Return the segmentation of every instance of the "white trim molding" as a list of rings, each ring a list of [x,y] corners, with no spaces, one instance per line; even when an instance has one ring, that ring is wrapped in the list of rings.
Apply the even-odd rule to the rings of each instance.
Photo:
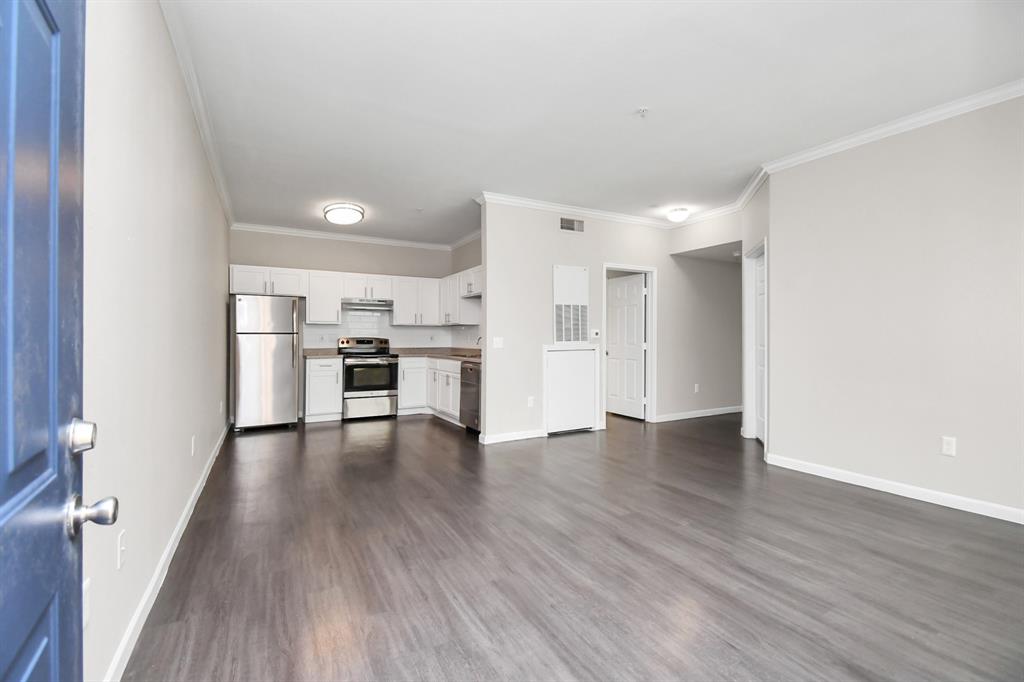
[[[543,430],[531,430],[529,431],[512,432],[490,435],[480,434],[479,441],[481,444],[488,445],[528,439],[548,437],[548,434]]]
[[[771,465],[892,494],[1024,525],[1024,509],[924,488],[814,463],[767,453],[764,460]]]
[[[661,229],[674,229],[680,226],[661,219],[626,214],[544,201],[489,192],[484,191],[476,201],[482,205],[486,203],[521,207],[560,213],[566,217],[581,218],[588,218],[654,227]]]
[[[166,576],[170,564],[200,496],[205,486],[213,465],[223,446],[229,427],[226,423],[212,450],[191,496],[187,502],[171,535],[145,591],[130,620],[104,676],[103,680],[120,680],[128,663],[136,643]]]
[[[452,251],[452,245],[381,238],[349,234],[343,234],[298,228],[247,223],[235,223],[231,225],[231,230],[320,239],[344,241],[377,245],[445,251]]]
[[[979,109],[1019,97],[1024,96],[1024,78],[907,116],[903,117],[821,145],[762,164],[769,175],[798,165],[935,123]]]
[[[727,414],[739,413],[743,411],[743,406],[728,406],[722,407],[656,415],[648,421],[657,422],[657,423],[690,419],[720,415]]]
[[[763,167],[758,167],[737,199],[731,203],[720,207],[703,211],[696,214],[676,227],[682,227],[738,212],[743,210],[757,191],[768,178],[768,174]]]
[[[478,229],[455,241],[448,245],[451,250],[458,248],[475,240],[480,239],[482,235],[482,231]]]
[[[191,102],[205,156],[221,202],[226,221],[230,224],[234,222],[234,215],[225,177],[217,151],[217,146],[207,112],[199,81],[194,67],[189,44],[176,3],[163,0],[160,5],[165,24],[178,60],[186,90]]]

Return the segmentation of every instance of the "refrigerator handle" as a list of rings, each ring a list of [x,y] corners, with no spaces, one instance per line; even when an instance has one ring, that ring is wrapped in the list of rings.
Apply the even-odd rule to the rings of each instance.
[[[292,302],[292,310],[293,328],[293,332],[297,334],[299,330],[298,329],[298,299],[293,297]]]
[[[292,362],[292,366],[293,368],[297,366],[298,346],[298,337],[297,333],[292,335],[293,340],[292,345],[293,345]]]

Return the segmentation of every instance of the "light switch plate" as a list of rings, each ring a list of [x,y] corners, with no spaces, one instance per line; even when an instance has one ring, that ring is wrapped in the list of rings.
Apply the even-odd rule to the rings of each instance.
[[[504,338],[495,336],[493,339],[492,343],[494,349],[500,349],[504,347]]]
[[[943,436],[941,440],[941,453],[942,455],[951,457],[956,456],[956,438],[949,436]]]

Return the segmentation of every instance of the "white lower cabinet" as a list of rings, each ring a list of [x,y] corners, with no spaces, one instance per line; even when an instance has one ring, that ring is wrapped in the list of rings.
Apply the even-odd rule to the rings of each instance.
[[[343,404],[343,366],[341,358],[323,358],[309,357],[306,362],[305,421],[309,422],[322,421],[341,420]]]
[[[435,368],[427,368],[427,382],[426,386],[427,390],[426,403],[429,408],[437,410],[438,404],[438,370]]]
[[[428,372],[425,358],[399,358],[399,366],[398,409],[405,409],[422,408],[428,406]]]
[[[460,399],[461,362],[453,360],[427,359],[428,385],[428,407],[441,414],[456,421],[459,417]]]

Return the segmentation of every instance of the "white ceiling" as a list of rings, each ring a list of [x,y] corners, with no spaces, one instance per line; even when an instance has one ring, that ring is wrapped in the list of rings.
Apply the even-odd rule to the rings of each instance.
[[[565,2],[441,3],[167,0],[162,3],[177,44],[194,70],[210,138],[235,221],[437,243],[451,243],[479,228],[479,209],[473,200],[482,190],[640,216],[661,217],[668,206],[683,205],[697,212],[733,202],[761,163],[1024,77],[1024,2],[569,3]],[[347,199],[367,207],[366,221],[348,229],[328,225],[319,213],[324,204]]]

